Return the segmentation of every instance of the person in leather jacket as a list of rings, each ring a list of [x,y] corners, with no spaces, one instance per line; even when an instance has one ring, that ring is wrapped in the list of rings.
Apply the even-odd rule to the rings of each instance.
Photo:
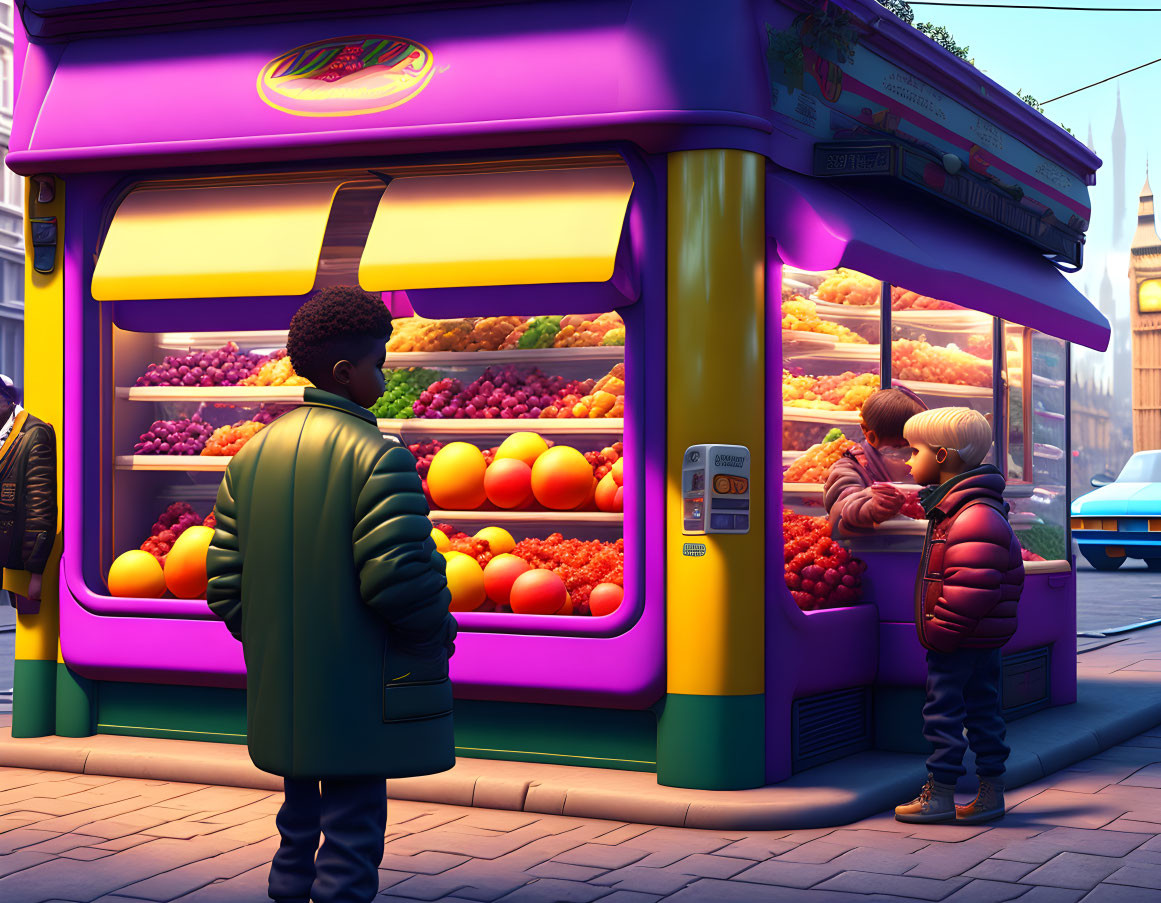
[[[21,614],[39,611],[43,574],[51,554],[57,531],[57,472],[56,441],[53,427],[23,409],[19,390],[9,377],[0,375],[0,542],[3,555],[3,588],[9,592],[10,602]]]

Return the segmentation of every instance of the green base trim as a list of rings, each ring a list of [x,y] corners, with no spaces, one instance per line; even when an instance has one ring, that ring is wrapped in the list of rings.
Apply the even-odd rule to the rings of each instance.
[[[656,718],[652,712],[474,700],[456,700],[454,713],[457,756],[650,772],[656,771]]]
[[[458,756],[651,772],[656,770],[657,719],[653,712],[469,700],[456,700],[454,715]],[[109,734],[241,744],[246,742],[246,702],[244,690],[110,682],[99,682],[97,686],[97,732]]]
[[[95,691],[93,681],[78,675],[61,662],[57,664],[55,711],[56,735],[64,737],[82,737],[91,736],[94,732],[95,712],[94,699]]]
[[[765,783],[765,694],[725,696],[668,694],[658,727],[658,784],[688,789],[735,790],[762,787]]]
[[[241,744],[246,743],[246,690],[112,682],[99,682],[97,697],[97,731],[101,733],[131,736]]]
[[[56,728],[56,696],[57,662],[53,660],[28,660],[16,659],[14,665],[14,694],[12,724],[12,738],[33,738],[53,735]]]
[[[917,687],[897,687],[881,686],[875,688],[873,705],[874,747],[881,750],[905,753],[930,754],[932,745],[924,738],[922,710],[926,700],[926,689]]]

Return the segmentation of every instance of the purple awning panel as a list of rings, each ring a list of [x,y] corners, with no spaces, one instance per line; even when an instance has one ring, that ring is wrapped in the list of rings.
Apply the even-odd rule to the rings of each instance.
[[[1106,318],[1052,263],[1027,244],[986,227],[952,211],[911,199],[907,194],[877,191],[849,183],[843,186],[779,170],[767,176],[768,229],[783,262],[811,271],[844,266],[931,297],[943,299],[1103,352],[1108,346],[1111,328]]]

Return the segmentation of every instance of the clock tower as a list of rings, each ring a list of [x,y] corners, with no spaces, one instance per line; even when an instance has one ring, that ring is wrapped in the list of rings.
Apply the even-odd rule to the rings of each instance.
[[[1156,229],[1152,191],[1147,176],[1139,201],[1138,224],[1131,245],[1129,276],[1131,295],[1130,319],[1132,335],[1133,398],[1133,452],[1161,448],[1161,240]]]

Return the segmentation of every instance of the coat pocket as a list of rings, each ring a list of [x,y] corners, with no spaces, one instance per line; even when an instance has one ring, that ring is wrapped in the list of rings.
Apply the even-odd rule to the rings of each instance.
[[[452,686],[449,678],[446,657],[420,658],[389,653],[385,656],[384,685],[382,699],[382,716],[384,723],[392,723],[432,719],[451,715],[453,706]]]

